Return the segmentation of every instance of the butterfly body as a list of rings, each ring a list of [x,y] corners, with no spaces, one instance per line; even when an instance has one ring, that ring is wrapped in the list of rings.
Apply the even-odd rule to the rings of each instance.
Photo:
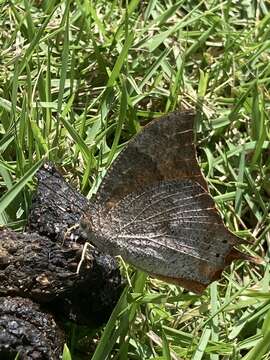
[[[178,112],[154,121],[147,125],[142,132],[133,139],[118,157],[105,177],[97,195],[92,201],[82,220],[82,226],[89,240],[103,251],[112,255],[121,255],[125,260],[138,268],[167,281],[179,284],[190,290],[200,293],[211,282],[219,277],[224,268],[235,258],[243,257],[233,246],[239,244],[240,240],[227,230],[208,191],[206,182],[202,174],[197,161],[193,138],[193,122],[195,117],[191,114]]]

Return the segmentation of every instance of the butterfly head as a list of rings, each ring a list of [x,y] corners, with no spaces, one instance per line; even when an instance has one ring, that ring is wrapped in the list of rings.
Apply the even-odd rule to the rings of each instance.
[[[95,205],[91,203],[89,207],[85,209],[83,214],[80,220],[80,228],[84,237],[86,241],[91,243],[97,247],[101,251],[107,253],[112,254],[111,248],[109,239],[111,238],[110,228],[110,224],[104,220],[105,215],[100,211],[102,211],[99,207],[95,207]]]

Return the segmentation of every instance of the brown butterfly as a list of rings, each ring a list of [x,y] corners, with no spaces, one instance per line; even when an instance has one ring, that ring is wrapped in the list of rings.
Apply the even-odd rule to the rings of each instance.
[[[243,254],[233,247],[244,242],[232,234],[225,226],[217,210],[197,161],[194,143],[194,114],[186,112],[176,112],[151,122],[136,136],[131,140],[127,146],[120,154],[108,171],[95,197],[91,202],[81,221],[81,225],[89,240],[101,250],[112,255],[120,255],[128,262],[150,274],[165,281],[178,284],[193,292],[200,293],[213,281],[219,278],[224,268],[235,259],[257,260]]]

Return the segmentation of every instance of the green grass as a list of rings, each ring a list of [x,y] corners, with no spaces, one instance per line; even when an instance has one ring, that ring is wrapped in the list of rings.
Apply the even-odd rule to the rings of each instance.
[[[143,273],[136,273],[120,300],[104,330],[99,330],[91,343],[97,345],[95,352],[87,356],[95,360],[114,359],[172,359],[213,360],[240,359],[249,360],[270,359],[270,308],[268,252],[270,223],[269,219],[270,173],[269,148],[270,140],[269,103],[270,63],[270,7],[268,1],[164,1],[158,0],[121,2],[96,0],[56,1],[0,1],[0,154],[0,222],[19,231],[23,229],[29,210],[34,189],[32,178],[45,156],[65,168],[68,180],[89,197],[96,191],[108,167],[128,140],[150,119],[179,108],[197,108],[197,147],[200,163],[218,207],[227,226],[238,235],[250,240],[251,245],[243,247],[247,253],[258,254],[266,259],[266,264],[258,267],[252,264],[236,263],[227,269],[220,281],[212,284],[201,297],[185,292],[181,288],[148,278]],[[65,348],[65,359],[71,356]]]

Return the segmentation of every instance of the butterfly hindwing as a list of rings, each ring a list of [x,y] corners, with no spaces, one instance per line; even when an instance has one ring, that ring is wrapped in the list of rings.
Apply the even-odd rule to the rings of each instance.
[[[194,283],[201,284],[202,288],[206,287],[228,264],[226,259],[229,257],[236,239],[225,227],[215,208],[213,200],[201,185],[192,180],[165,181],[146,187],[142,192],[135,192],[126,196],[105,216],[101,221],[101,226],[107,245],[114,255],[121,255],[126,261],[147,272],[166,279],[182,279],[186,280],[185,287],[194,291]]]

